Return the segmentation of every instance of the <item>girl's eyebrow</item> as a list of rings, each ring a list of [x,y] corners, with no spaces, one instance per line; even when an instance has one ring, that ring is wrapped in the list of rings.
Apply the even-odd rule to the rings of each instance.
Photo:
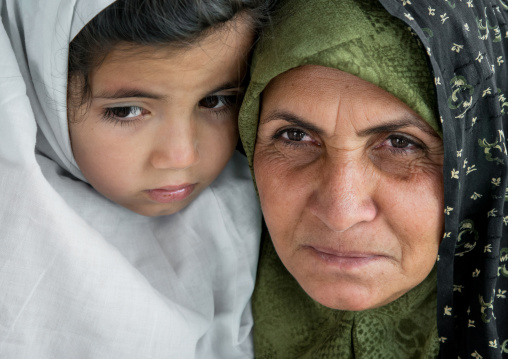
[[[94,96],[94,98],[107,99],[135,98],[146,98],[160,100],[164,100],[168,97],[166,96],[153,93],[136,89],[125,88],[121,88],[112,92],[105,91],[100,92]]]
[[[409,114],[402,117],[404,118],[394,120],[384,124],[367,128],[358,132],[358,136],[364,137],[385,132],[390,132],[398,130],[402,128],[413,126],[434,137],[439,137],[439,135],[422,120],[415,116]],[[290,112],[276,110],[260,119],[260,124],[265,124],[274,120],[282,120],[311,131],[319,135],[323,135],[324,131],[318,127],[302,118]]]
[[[227,82],[215,88],[211,91],[208,92],[210,96],[211,95],[221,91],[228,90],[234,90],[239,89],[237,90],[242,90],[246,87],[241,83],[235,82]]]
[[[146,98],[158,100],[166,100],[168,96],[132,88],[121,88],[114,91],[115,92],[102,91],[93,96],[94,98],[101,99],[111,99],[134,98]],[[210,95],[221,91],[234,89],[243,90],[245,87],[235,82],[228,82],[219,86],[208,93]]]

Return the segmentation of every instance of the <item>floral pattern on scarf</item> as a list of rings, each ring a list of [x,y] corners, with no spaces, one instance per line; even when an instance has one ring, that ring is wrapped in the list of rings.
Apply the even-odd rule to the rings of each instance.
[[[408,0],[380,0],[387,10],[410,26],[420,39],[427,50],[434,74],[445,147],[444,177],[445,195],[445,229],[438,260],[438,291],[437,316],[442,358],[508,358],[508,212],[506,203],[508,199],[507,152],[504,128],[508,118],[508,2],[501,0],[434,0],[430,1]]]

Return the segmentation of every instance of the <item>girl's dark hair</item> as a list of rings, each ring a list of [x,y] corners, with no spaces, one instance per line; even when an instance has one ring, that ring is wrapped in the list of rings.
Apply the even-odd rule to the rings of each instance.
[[[241,12],[246,14],[252,25],[254,30],[259,34],[269,22],[270,14],[276,0],[117,0],[94,17],[78,34],[70,43],[68,59],[68,83],[77,78],[81,90],[78,97],[72,95],[67,99],[73,101],[73,105],[83,105],[90,99],[89,73],[99,66],[110,51],[119,44],[127,44],[157,47],[169,45],[176,48],[188,46],[208,34],[209,30],[218,28]]]

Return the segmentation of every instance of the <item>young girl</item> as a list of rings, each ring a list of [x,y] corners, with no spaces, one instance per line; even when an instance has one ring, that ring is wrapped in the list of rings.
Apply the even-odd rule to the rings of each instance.
[[[270,0],[220,1],[162,1],[122,0],[117,1],[1,0],[0,5],[3,27],[0,37],[0,47],[3,58],[0,76],[0,239],[0,358],[252,358],[250,298],[254,284],[260,232],[260,215],[245,158],[234,150],[238,140],[236,119],[246,77],[248,55],[257,33],[267,18]]]

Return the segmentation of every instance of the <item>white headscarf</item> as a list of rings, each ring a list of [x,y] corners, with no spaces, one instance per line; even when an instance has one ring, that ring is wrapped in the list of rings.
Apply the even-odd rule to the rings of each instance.
[[[68,134],[66,112],[67,64],[68,44],[89,20],[113,1],[109,0],[0,0],[2,23],[0,32],[0,226],[0,358],[123,358],[252,358],[250,297],[254,284],[259,242],[261,217],[245,158],[236,154],[216,181],[185,209],[171,216],[145,218],[106,199],[86,183],[73,157]]]

